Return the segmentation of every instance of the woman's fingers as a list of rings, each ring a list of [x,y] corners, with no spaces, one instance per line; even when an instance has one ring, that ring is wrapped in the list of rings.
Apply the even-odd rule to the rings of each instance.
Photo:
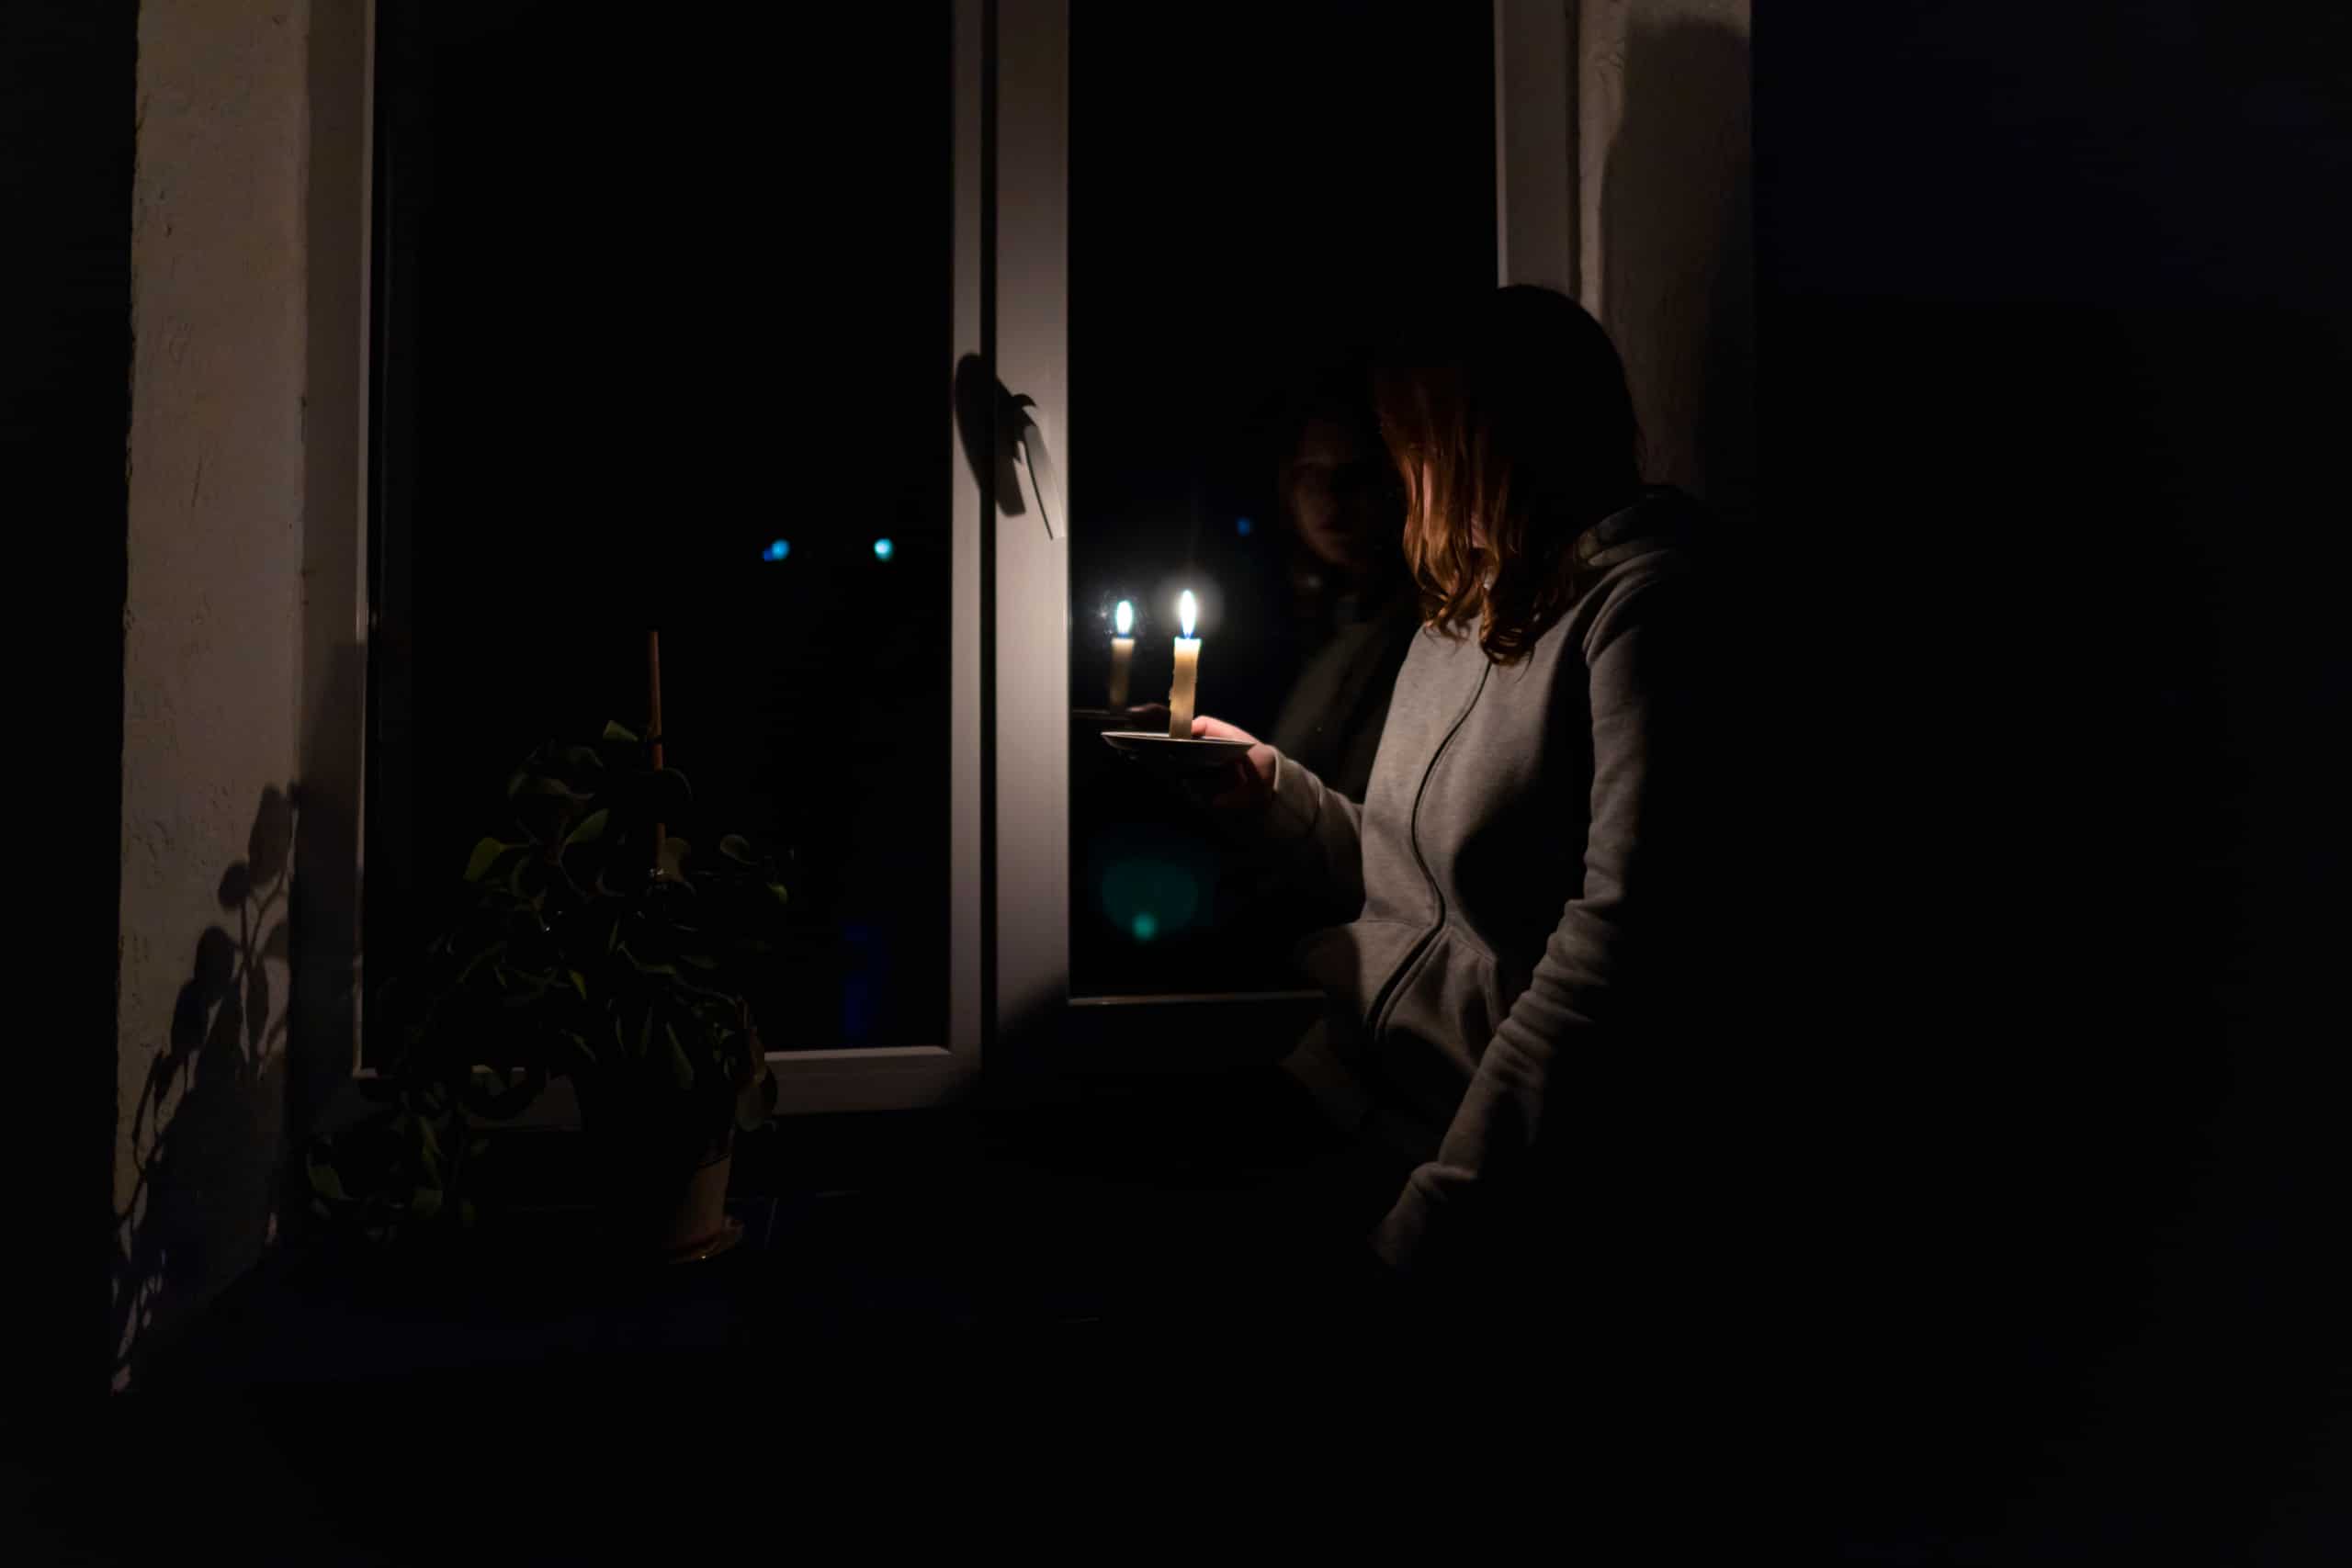
[[[1238,809],[1250,803],[1253,776],[1246,762],[1236,761],[1229,771],[1220,775],[1209,775],[1204,778],[1204,793],[1207,804],[1213,808],[1222,810]]]
[[[1195,716],[1192,721],[1192,734],[1196,739],[1206,738],[1258,743],[1255,737],[1222,720],[1204,715]]]
[[[1270,795],[1274,762],[1274,750],[1237,727],[1210,716],[1195,716],[1192,722],[1193,738],[1244,742],[1250,750],[1234,761],[1230,773],[1203,774],[1189,786],[1195,798],[1218,810],[1249,810],[1262,806]]]
[[[1246,761],[1236,761],[1224,767],[1185,774],[1171,782],[1198,807],[1219,812],[1238,811],[1248,807],[1252,801],[1253,775]]]
[[[1272,748],[1238,728],[1208,716],[1196,716],[1192,724],[1194,739],[1215,739],[1244,742],[1249,746],[1244,761],[1245,771],[1250,775],[1247,787],[1250,800],[1260,799],[1272,789],[1276,756]]]

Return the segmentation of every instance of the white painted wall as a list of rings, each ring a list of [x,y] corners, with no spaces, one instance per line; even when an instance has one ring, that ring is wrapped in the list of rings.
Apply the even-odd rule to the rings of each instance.
[[[1645,440],[1649,479],[1682,485],[1736,518],[1753,514],[1755,483],[1754,276],[1749,73],[1750,0],[1579,0],[1577,9],[1576,114],[1577,294],[1607,328],[1623,355]]]
[[[290,859],[292,785],[303,770],[305,536],[356,528],[352,378],[321,391],[335,429],[306,449],[305,391],[313,366],[310,283],[311,14],[310,0],[148,0],[140,10],[132,229],[132,318],[118,1020],[116,1382],[124,1385],[142,1347],[250,1266],[276,1228],[276,1182],[285,1145],[290,875],[268,875],[249,898],[224,900],[223,878],[258,852],[265,874]],[[357,550],[321,597],[345,644],[356,641],[348,591]],[[349,57],[365,10],[354,0],[317,0]],[[356,179],[356,145],[345,123],[334,144]],[[338,502],[317,492],[321,471],[346,489]]]

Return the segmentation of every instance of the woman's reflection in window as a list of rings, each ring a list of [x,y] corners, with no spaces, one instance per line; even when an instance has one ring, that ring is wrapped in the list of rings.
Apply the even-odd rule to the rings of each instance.
[[[1402,551],[1403,494],[1380,438],[1365,372],[1353,367],[1325,372],[1300,391],[1288,410],[1278,485],[1292,547],[1288,574],[1300,643],[1309,650],[1280,708],[1268,740],[1352,800],[1363,797],[1397,673],[1419,624],[1419,604]]]

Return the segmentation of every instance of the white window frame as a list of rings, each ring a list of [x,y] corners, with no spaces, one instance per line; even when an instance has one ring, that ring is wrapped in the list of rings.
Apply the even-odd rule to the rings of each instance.
[[[782,1114],[904,1109],[952,1101],[977,1084],[983,1037],[983,715],[980,696],[987,618],[982,600],[983,495],[969,475],[950,420],[938,434],[952,449],[957,481],[953,488],[951,593],[950,964],[947,1038],[927,1045],[770,1052]],[[368,418],[371,335],[377,4],[366,0],[357,81],[314,80],[311,92],[362,103],[362,143],[356,158],[341,160],[312,190],[358,215],[356,354],[351,386],[311,389],[314,410],[323,390],[348,403],[359,477],[349,520],[350,553],[335,583],[312,583],[311,615],[334,617],[355,605],[362,649],[368,644]],[[1025,355],[1014,373],[1035,385],[1041,425],[1056,433],[1064,426],[1063,348],[1055,332],[1066,289],[1060,265],[1061,39],[1066,37],[1067,13],[1058,4],[1021,18],[1015,36],[1048,41],[1046,51],[1016,47],[1014,69],[1046,96],[1023,106],[1017,156],[1054,158],[1052,181],[1018,207],[1010,253],[1052,265],[1051,307],[1017,316]],[[956,0],[950,87],[953,107],[954,341],[941,361],[942,408],[959,357],[982,350],[983,153],[993,143],[983,119],[989,62],[985,28],[995,8],[977,0]],[[1053,939],[1034,941],[1016,934],[1001,973],[1016,977],[1004,995],[1033,996],[1052,971]],[[1015,679],[999,681],[999,693],[1012,692],[1017,718],[1043,675],[1032,637],[1013,647]],[[559,1080],[520,1121],[530,1125],[572,1125],[578,1111],[570,1085]],[[1000,570],[1015,582],[1037,567],[1017,535],[1000,550]],[[335,716],[355,755],[368,741],[365,705],[355,705]],[[360,1009],[346,1016],[353,1080],[378,1076],[361,1059]],[[1027,853],[1037,826],[1023,819],[1012,830],[1017,852]],[[350,849],[356,871],[366,832],[356,826]],[[1059,573],[1058,540],[1046,565]],[[362,807],[354,780],[354,821]]]
[[[973,355],[1019,397],[1053,458],[1050,468],[1023,467],[1017,513],[971,472],[951,416],[938,434],[954,449],[948,1037],[938,1044],[770,1053],[785,1114],[906,1109],[954,1101],[977,1087],[984,1050],[1006,1047],[1085,1067],[1177,1070],[1278,1055],[1319,1001],[1312,991],[1217,997],[1071,998],[1069,948],[1069,531],[1065,494],[1035,495],[1027,486],[1069,472],[1068,378],[1069,0],[955,0],[952,15],[953,341],[941,365],[944,410],[956,365]],[[1575,241],[1573,75],[1575,0],[1494,0],[1498,279],[1571,287]],[[313,92],[351,91],[363,101],[366,142],[345,195],[360,211],[358,387],[345,389],[360,438],[350,582],[332,584],[331,614],[367,604],[367,396],[376,0],[367,0],[361,82],[313,84]],[[560,1124],[576,1113],[560,1084],[528,1120]],[[363,1077],[356,1009],[350,1021],[354,1077]],[[352,744],[365,742],[365,712],[351,712]]]

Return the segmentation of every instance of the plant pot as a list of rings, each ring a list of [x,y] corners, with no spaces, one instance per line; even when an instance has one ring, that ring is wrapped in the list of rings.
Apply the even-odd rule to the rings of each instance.
[[[596,1138],[605,1228],[613,1247],[626,1260],[684,1260],[711,1256],[731,1245],[739,1231],[726,1215],[725,1205],[732,1167],[731,1132],[695,1156],[680,1157],[675,1143],[608,1132]]]
[[[643,1215],[637,1249],[650,1256],[679,1261],[710,1255],[731,1240],[725,1206],[731,1171],[731,1151],[707,1161],[689,1174],[684,1189],[667,1207],[649,1208]]]

